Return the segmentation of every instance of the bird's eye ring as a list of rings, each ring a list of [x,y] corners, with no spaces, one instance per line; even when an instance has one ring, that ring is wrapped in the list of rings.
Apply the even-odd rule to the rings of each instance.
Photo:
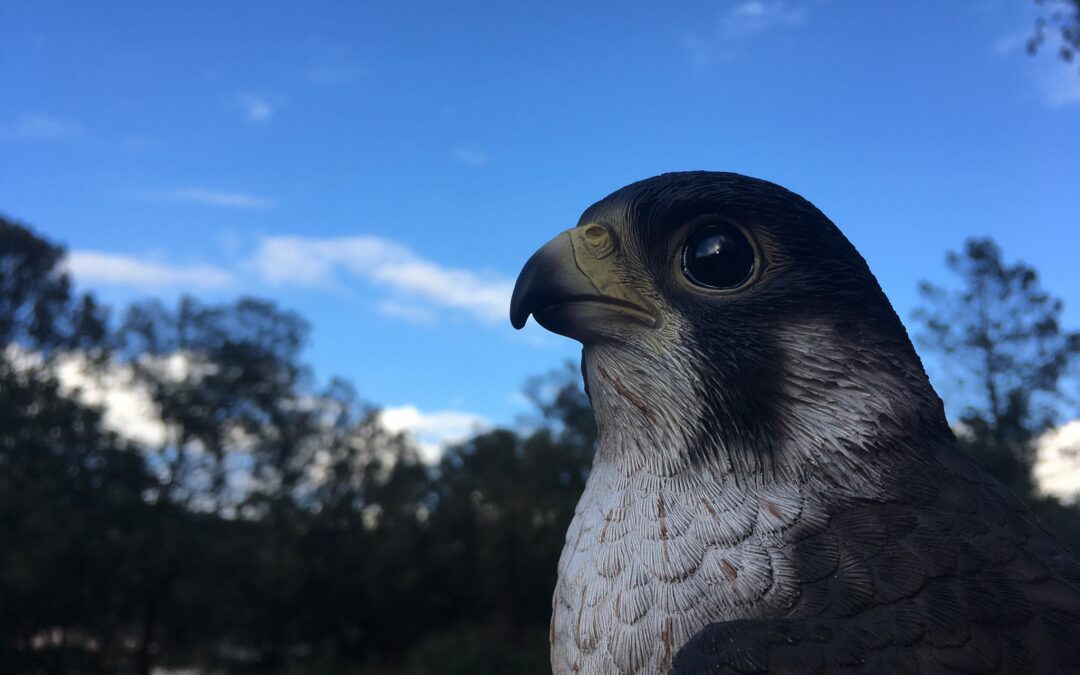
[[[682,270],[686,278],[695,285],[715,289],[733,289],[742,285],[754,275],[756,260],[754,248],[740,228],[730,223],[714,222],[696,229],[687,239],[682,252]]]

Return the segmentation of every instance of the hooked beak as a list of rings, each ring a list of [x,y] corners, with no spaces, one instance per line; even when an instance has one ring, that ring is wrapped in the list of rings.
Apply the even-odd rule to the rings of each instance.
[[[654,307],[620,278],[615,265],[619,255],[613,233],[603,225],[589,223],[561,233],[536,252],[526,263],[517,280],[511,300],[510,315],[512,325],[519,330],[525,325],[530,314],[546,329],[585,343],[614,338],[627,324],[642,325],[654,328],[660,325],[659,314]]]

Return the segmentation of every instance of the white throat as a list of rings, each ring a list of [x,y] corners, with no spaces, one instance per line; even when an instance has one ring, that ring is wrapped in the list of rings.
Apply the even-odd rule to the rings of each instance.
[[[677,650],[702,627],[714,621],[782,614],[798,597],[798,581],[784,551],[785,532],[807,516],[808,505],[797,487],[787,485],[768,487],[739,485],[722,461],[693,466],[689,449],[694,437],[683,421],[696,419],[699,412],[678,409],[676,401],[697,401],[692,373],[662,379],[647,369],[651,359],[615,359],[599,346],[586,355],[585,370],[598,420],[603,420],[594,467],[571,524],[560,561],[551,628],[552,664],[554,673],[667,673]],[[617,365],[628,361],[643,364],[631,372]]]

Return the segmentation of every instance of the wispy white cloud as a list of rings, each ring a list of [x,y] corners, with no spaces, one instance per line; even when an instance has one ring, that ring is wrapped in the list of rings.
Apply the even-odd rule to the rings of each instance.
[[[117,363],[93,364],[85,353],[75,351],[59,355],[47,365],[42,353],[24,349],[15,344],[10,344],[3,348],[4,357],[18,369],[24,371],[46,367],[52,370],[56,377],[63,395],[101,409],[105,427],[129,440],[149,446],[160,447],[166,439],[167,430],[147,389],[137,384],[131,366]],[[162,373],[168,377],[175,369],[177,358],[171,356],[157,359],[165,368]]]
[[[1062,45],[1062,38],[1056,30],[1046,30],[1045,41],[1040,45],[1034,59],[1028,59],[1024,54],[1027,45],[1034,33],[1034,18],[1026,29],[1012,31],[1000,34],[991,45],[993,54],[1000,57],[1022,58],[1030,62],[1025,68],[1030,74],[1035,92],[1048,108],[1058,108],[1080,104],[1080,72],[1075,63],[1062,60],[1059,56]]]
[[[415,324],[427,326],[434,325],[436,318],[436,313],[429,308],[392,300],[378,302],[375,307],[377,311],[386,316],[404,320]]]
[[[801,26],[805,21],[809,12],[805,5],[778,0],[744,0],[733,5],[722,14],[714,30],[705,34],[691,33],[684,38],[683,45],[695,63],[703,64],[733,58],[735,45],[766,31]]]
[[[488,322],[505,322],[514,281],[465,269],[445,267],[425,259],[398,243],[375,237],[357,237],[326,239],[312,239],[297,237],[270,237],[262,241],[251,260],[251,266],[264,281],[279,285],[331,286],[339,284],[342,275],[362,278],[387,288],[394,294],[393,304],[380,307],[384,313],[395,312],[401,317],[409,306],[414,318],[441,308],[461,311]]]
[[[249,122],[256,123],[263,123],[269,121],[275,114],[280,104],[273,97],[244,92],[235,97],[237,102],[244,112],[246,118]]]
[[[137,384],[131,367],[118,365],[104,369],[92,368],[83,354],[73,353],[60,359],[56,367],[56,375],[64,394],[75,398],[84,404],[100,408],[103,412],[104,426],[124,438],[149,447],[162,447],[167,439],[167,429],[161,419],[159,411],[146,387]]]
[[[422,460],[433,464],[439,459],[447,447],[466,440],[476,434],[492,427],[491,421],[480,415],[458,410],[447,410],[423,412],[414,405],[408,404],[401,406],[384,408],[379,414],[379,419],[382,426],[392,433],[407,433],[415,440],[419,448]]]
[[[462,163],[472,166],[482,166],[490,163],[490,156],[486,153],[472,146],[461,146],[452,151],[451,156],[456,160]]]
[[[466,268],[449,267],[424,258],[402,244],[378,237],[363,236],[325,239],[281,236],[263,238],[249,255],[242,252],[246,244],[234,236],[218,236],[217,246],[239,262],[234,268],[200,264],[176,264],[154,256],[136,256],[89,250],[74,250],[67,258],[67,268],[79,282],[157,290],[175,289],[212,290],[259,283],[274,287],[304,287],[327,290],[342,290],[360,280],[376,286],[372,307],[382,315],[424,326],[435,325],[439,319],[455,314],[494,324],[505,324],[514,280]]]
[[[1080,420],[1076,420],[1049,431],[1040,438],[1037,444],[1036,459],[1033,472],[1040,491],[1070,501],[1080,497]]]
[[[781,1],[748,0],[737,4],[729,10],[722,20],[722,30],[727,37],[741,37],[755,34],[768,29],[798,26],[805,21],[807,13],[806,7]]]
[[[71,140],[82,136],[82,128],[77,122],[48,115],[39,114],[25,117],[9,127],[8,126],[0,127],[0,137],[40,141]]]
[[[691,60],[698,65],[706,65],[718,59],[718,50],[714,41],[702,37],[697,34],[688,34],[683,39],[683,47],[690,56]],[[730,52],[722,52],[725,59],[730,57]]]
[[[174,265],[127,256],[84,250],[75,250],[68,255],[67,262],[68,269],[78,282],[159,289],[169,287],[198,290],[208,290],[228,287],[234,284],[234,276],[229,271],[209,265]]]
[[[994,40],[992,47],[992,52],[997,56],[1006,56],[1014,54],[1024,49],[1027,42],[1030,36],[1030,30],[1026,31],[1015,31],[1003,34]]]
[[[149,387],[136,374],[131,364],[118,361],[92,362],[86,353],[76,351],[58,354],[47,362],[40,352],[25,350],[14,344],[3,347],[4,357],[18,369],[27,372],[43,368],[55,375],[61,395],[100,410],[105,428],[153,453],[167,447],[175,447],[176,438],[172,436]],[[217,371],[217,366],[196,353],[180,351],[154,356],[144,354],[137,359],[139,368],[152,370],[156,381],[175,383],[186,381],[194,384]],[[229,492],[236,500],[242,499],[258,481],[251,472],[250,456],[255,444],[255,438],[238,425],[231,425],[224,439],[226,475]],[[192,439],[183,444],[190,458],[216,461],[205,452],[205,446],[197,439]],[[154,463],[162,478],[168,477],[168,468],[160,463]]]
[[[182,187],[172,189],[148,191],[133,193],[134,197],[144,200],[153,201],[185,203],[208,206],[255,210],[272,208],[275,204],[272,199],[240,192],[198,187]]]
[[[1052,108],[1057,108],[1080,104],[1080,75],[1075,64],[1069,64],[1056,62],[1046,68],[1039,78],[1039,85],[1045,104]]]

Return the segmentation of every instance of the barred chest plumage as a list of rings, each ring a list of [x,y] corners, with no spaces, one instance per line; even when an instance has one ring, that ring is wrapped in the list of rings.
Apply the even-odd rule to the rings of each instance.
[[[776,486],[754,490],[739,488],[729,476],[716,475],[700,467],[671,476],[657,476],[645,469],[629,470],[626,465],[598,462],[578,505],[561,557],[551,627],[553,673],[667,673],[677,650],[705,625],[718,621],[783,615],[798,599],[800,580],[788,554],[788,542],[795,532],[822,522],[797,488]]]

